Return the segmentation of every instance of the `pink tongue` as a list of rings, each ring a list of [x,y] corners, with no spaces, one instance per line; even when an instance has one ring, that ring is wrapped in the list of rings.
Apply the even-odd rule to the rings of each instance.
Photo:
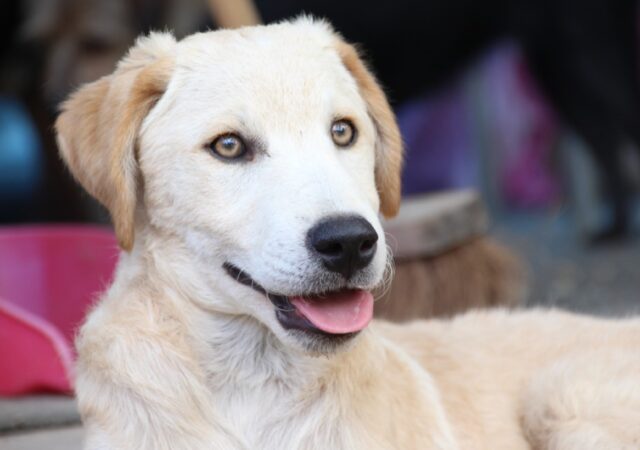
[[[312,324],[321,330],[333,334],[343,334],[363,330],[371,320],[373,315],[373,297],[370,292],[362,290],[347,290],[320,298],[291,297],[290,301],[297,308],[298,312],[308,319]]]

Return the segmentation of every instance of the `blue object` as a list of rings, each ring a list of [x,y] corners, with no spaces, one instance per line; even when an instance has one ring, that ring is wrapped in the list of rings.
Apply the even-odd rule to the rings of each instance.
[[[28,113],[21,103],[13,99],[0,97],[0,203],[4,204],[27,200],[33,197],[43,179],[43,159],[42,146],[36,129]]]

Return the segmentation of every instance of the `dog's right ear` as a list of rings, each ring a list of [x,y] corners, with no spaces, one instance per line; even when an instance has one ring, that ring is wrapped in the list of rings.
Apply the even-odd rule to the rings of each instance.
[[[134,238],[134,216],[137,202],[138,174],[136,143],[142,121],[165,91],[173,70],[173,51],[177,42],[170,34],[156,33],[139,39],[136,44],[120,62],[113,74],[104,77],[79,89],[62,106],[60,115],[55,124],[59,148],[63,159],[78,182],[109,210],[120,246],[126,250],[132,249]]]
[[[401,198],[401,174],[403,158],[403,145],[398,125],[392,109],[382,89],[371,72],[360,57],[355,47],[345,42],[339,35],[335,34],[336,40],[335,45],[338,53],[344,65],[353,77],[367,106],[368,112],[373,121],[377,132],[375,173],[376,183],[380,198],[380,209],[384,216],[388,218],[396,215],[399,210]]]

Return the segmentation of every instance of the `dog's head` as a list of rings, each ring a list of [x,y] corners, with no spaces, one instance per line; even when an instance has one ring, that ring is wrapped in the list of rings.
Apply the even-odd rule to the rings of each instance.
[[[372,289],[382,281],[389,257],[378,213],[391,216],[398,211],[400,196],[401,140],[395,119],[384,94],[355,51],[324,23],[304,19],[275,25],[196,34],[177,43],[167,34],[156,34],[140,40],[113,74],[80,89],[64,104],[57,125],[62,156],[78,181],[110,210],[121,247],[131,251],[136,235],[158,232],[179,242],[184,256],[181,278],[204,280],[195,300],[205,307],[225,313],[251,315],[263,323],[285,342],[310,348],[343,342],[366,326],[372,315]]]

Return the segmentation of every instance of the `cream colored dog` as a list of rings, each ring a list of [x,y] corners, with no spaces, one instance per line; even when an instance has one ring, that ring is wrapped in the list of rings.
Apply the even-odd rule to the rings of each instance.
[[[65,103],[57,125],[62,156],[79,182],[110,210],[123,251],[113,283],[86,321],[76,342],[79,353],[77,395],[87,432],[88,449],[548,449],[640,449],[640,320],[606,321],[553,311],[472,313],[449,321],[418,322],[401,326],[371,321],[373,302],[370,290],[383,282],[389,257],[377,212],[392,216],[399,209],[401,142],[393,114],[380,88],[352,48],[324,23],[304,18],[276,25],[196,34],[177,43],[168,33],[141,38],[113,74],[80,89]]]

